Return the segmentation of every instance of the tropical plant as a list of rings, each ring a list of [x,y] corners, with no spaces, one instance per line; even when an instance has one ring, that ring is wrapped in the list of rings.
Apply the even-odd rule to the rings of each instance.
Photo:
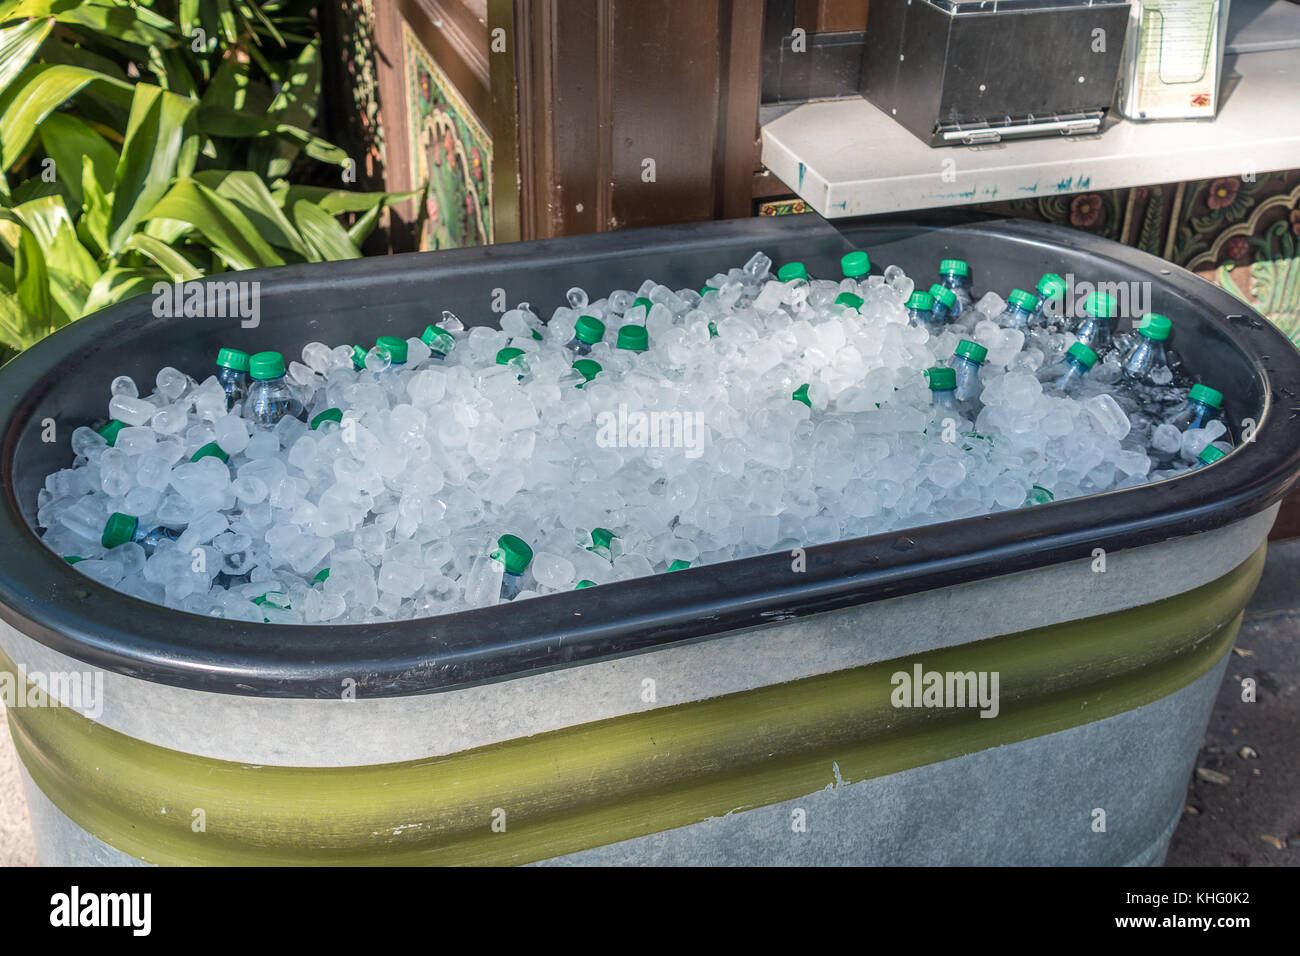
[[[10,0],[0,3],[0,344],[19,351],[72,320],[152,288],[158,282],[287,263],[356,258],[384,206],[410,196],[344,189],[340,170],[348,169],[348,156],[314,132],[320,85],[319,45],[308,3],[293,0],[261,3],[245,0]],[[326,167],[332,163],[336,187],[302,182]]]

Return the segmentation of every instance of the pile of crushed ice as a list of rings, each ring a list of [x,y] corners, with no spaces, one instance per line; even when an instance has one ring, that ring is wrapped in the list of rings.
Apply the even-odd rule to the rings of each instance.
[[[837,281],[775,278],[761,252],[742,267],[709,279],[705,295],[652,282],[593,301],[576,288],[545,323],[525,304],[504,314],[499,327],[466,328],[448,312],[428,334],[363,350],[311,342],[287,368],[287,385],[302,409],[266,428],[203,369],[162,369],[148,396],[125,376],[111,383],[107,426],[78,428],[71,438],[75,464],[47,477],[37,515],[47,545],[97,581],[145,600],[205,615],[280,623],[356,623],[419,617],[733,559],[1126,487],[1186,470],[1225,429],[1220,421],[1185,431],[1160,423],[1186,402],[1187,384],[1174,353],[1140,383],[1121,377],[1126,334],[1068,394],[1053,385],[1074,335],[1049,314],[1027,331],[998,323],[1006,301],[990,292],[952,323],[929,327],[908,316],[914,283],[897,268]],[[925,370],[947,364],[964,338],[988,350],[979,376],[983,393],[951,405],[936,403]]]

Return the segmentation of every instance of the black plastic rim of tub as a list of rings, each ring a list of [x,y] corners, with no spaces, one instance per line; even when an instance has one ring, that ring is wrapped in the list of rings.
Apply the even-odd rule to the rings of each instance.
[[[344,626],[258,626],[189,614],[140,601],[100,585],[77,572],[39,542],[15,494],[15,452],[42,397],[58,386],[60,363],[82,352],[113,348],[113,329],[149,320],[148,295],[72,323],[0,369],[0,464],[5,498],[0,517],[0,618],[33,639],[86,664],[151,682],[212,692],[261,697],[338,698],[349,680],[362,698],[408,695],[500,680],[721,635],[727,632],[1091,556],[1093,548],[1130,548],[1220,527],[1258,513],[1284,497],[1300,470],[1300,355],[1277,329],[1228,293],[1158,258],[1098,237],[1042,224],[1014,220],[957,227],[962,244],[1014,239],[1018,253],[1068,248],[1118,270],[1142,273],[1213,317],[1218,344],[1246,355],[1263,410],[1255,440],[1212,467],[1143,487],[807,548],[805,572],[795,573],[785,552],[422,620]],[[243,274],[308,298],[324,284],[399,281],[416,270],[423,276],[597,260],[608,250],[707,249],[721,237],[745,237],[757,249],[780,237],[812,244],[827,269],[847,243],[827,243],[820,217],[799,216],[662,227],[439,253],[275,269]]]

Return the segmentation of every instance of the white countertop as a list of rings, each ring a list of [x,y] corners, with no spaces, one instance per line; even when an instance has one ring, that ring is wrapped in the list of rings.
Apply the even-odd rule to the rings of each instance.
[[[1081,137],[1053,137],[975,147],[930,147],[862,98],[801,104],[762,125],[762,158],[765,165],[823,216],[833,218],[1050,196],[1139,185],[1232,176],[1300,167],[1300,53],[1292,49],[1225,57],[1226,94],[1216,120],[1136,123],[1108,119],[1102,133]]]

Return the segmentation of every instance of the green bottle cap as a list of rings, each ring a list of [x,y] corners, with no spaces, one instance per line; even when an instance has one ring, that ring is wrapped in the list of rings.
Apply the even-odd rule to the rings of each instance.
[[[1060,295],[1064,295],[1067,290],[1067,284],[1063,277],[1054,273],[1048,273],[1041,277],[1036,287],[1041,296],[1045,299]]]
[[[1172,323],[1166,316],[1151,313],[1143,317],[1137,329],[1139,334],[1153,341],[1160,341],[1167,340],[1171,334]]]
[[[70,556],[64,556],[63,560],[70,565],[74,565],[86,559],[84,557],[68,555]]]
[[[841,265],[843,276],[851,278],[856,278],[867,274],[871,268],[869,256],[865,251],[858,250],[848,253],[841,258]]]
[[[715,322],[711,321],[708,324],[708,330],[710,338],[718,337],[718,331]]]
[[[954,354],[964,357],[976,363],[983,363],[987,357],[987,348],[975,342],[963,339],[959,341],[955,349]]]
[[[270,601],[271,595],[275,595],[281,599],[285,599],[283,593],[276,591],[268,592],[252,600],[252,603],[259,606],[270,606],[279,609],[290,609],[290,606],[286,604],[283,605]]]
[[[526,354],[523,350],[516,347],[505,347],[498,351],[496,358],[496,364],[501,365],[508,365],[513,360]]]
[[[928,382],[930,390],[952,390],[956,388],[956,371],[951,368],[939,366],[928,369],[924,373],[928,378]]]
[[[391,363],[398,364],[404,363],[407,359],[408,351],[408,343],[403,339],[393,336],[380,336],[376,341],[376,347],[381,353],[387,355]]]
[[[909,310],[932,311],[934,304],[934,299],[929,293],[923,292],[913,292],[907,301],[906,306]]]
[[[601,341],[606,331],[605,324],[593,316],[583,315],[578,318],[575,327],[575,337],[581,342],[588,344],[595,344]]]
[[[112,549],[129,542],[133,539],[138,527],[138,518],[120,513],[112,513],[106,522],[101,539],[101,545],[107,549]]]
[[[575,589],[582,589],[596,586],[595,582],[585,579],[580,581],[579,581],[575,587]]]
[[[700,291],[701,298],[711,293],[717,293],[719,290],[707,284],[701,286]]]
[[[573,368],[579,371],[583,376],[585,381],[581,383],[577,383],[576,387],[580,388],[585,384],[593,380],[602,370],[602,366],[596,361],[584,358],[578,360],[573,363]]]
[[[229,456],[215,441],[201,446],[190,459],[191,462],[196,462],[204,458],[211,457],[217,458],[224,463],[229,462]]]
[[[1027,312],[1033,312],[1038,306],[1039,302],[1038,297],[1031,293],[1020,289],[1013,289],[1007,297],[1007,301]]]
[[[955,293],[948,287],[938,283],[934,283],[929,290],[930,295],[938,302],[951,310],[957,303],[957,298]]]
[[[420,337],[422,342],[432,350],[444,354],[451,352],[455,347],[455,338],[448,332],[437,325],[428,325]]]
[[[1026,504],[1044,504],[1054,502],[1054,495],[1050,490],[1035,484],[1032,487],[1026,498]]]
[[[611,550],[613,540],[618,536],[608,529],[600,528],[594,528],[591,533],[593,544],[592,548],[596,548],[606,550]]]
[[[227,368],[237,371],[248,372],[250,365],[250,355],[243,351],[231,348],[220,348],[216,362],[219,367]]]
[[[645,327],[640,325],[631,324],[622,326],[618,332],[616,347],[620,349],[642,352],[648,350],[648,333]]]
[[[792,400],[800,402],[811,408],[811,401],[809,397],[809,384],[803,384],[796,389],[792,394]]]
[[[801,262],[788,262],[778,269],[777,275],[779,280],[783,282],[788,282],[797,279],[808,279],[808,273],[805,265]]]
[[[536,329],[531,329],[531,335],[534,341],[543,341],[543,335]]]
[[[844,305],[854,309],[860,309],[864,303],[863,298],[855,294],[848,292],[842,292],[837,297],[835,301],[836,304]]]
[[[637,297],[633,303],[632,308],[643,307],[647,314],[647,316],[654,303],[647,297]]]
[[[1066,354],[1073,357],[1078,361],[1090,369],[1096,364],[1098,357],[1095,351],[1082,343],[1076,342],[1069,347]]]
[[[319,429],[325,422],[334,422],[342,424],[343,412],[337,408],[330,408],[321,412],[311,419],[310,428],[313,430]]]
[[[969,275],[969,266],[964,260],[956,259],[945,259],[940,262],[939,270],[940,274],[967,276]]]
[[[285,376],[285,365],[283,357],[279,352],[267,351],[251,355],[249,362],[249,373],[253,379],[264,381],[271,380]]]
[[[677,559],[668,565],[667,571],[672,572],[688,569],[691,563],[681,559]]]
[[[1223,394],[1217,390],[1202,384],[1196,384],[1190,389],[1189,394],[1190,400],[1205,404],[1216,409],[1220,408],[1223,398]]]
[[[498,548],[492,552],[491,557],[502,562],[509,573],[516,574],[522,574],[527,568],[533,557],[533,552],[530,546],[519,537],[509,534],[505,534],[498,539]]]
[[[357,345],[352,347],[351,354],[351,359],[355,369],[359,371],[365,369],[365,360],[368,352],[361,346]]]
[[[104,438],[110,447],[114,446],[120,431],[127,426],[124,422],[117,420],[111,420],[101,427],[96,431]]]
[[[1225,457],[1226,453],[1211,443],[1205,447],[1198,457],[1201,462],[1207,464],[1211,464]]]
[[[330,577],[330,568],[326,567],[317,573],[313,578],[313,583],[323,583]]]
[[[1084,310],[1090,315],[1097,318],[1111,319],[1115,318],[1117,311],[1115,299],[1106,293],[1092,292],[1086,298],[1084,304]]]

